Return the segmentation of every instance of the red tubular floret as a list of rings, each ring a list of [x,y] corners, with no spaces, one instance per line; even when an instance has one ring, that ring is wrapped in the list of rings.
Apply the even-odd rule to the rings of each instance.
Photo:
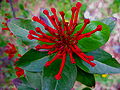
[[[36,35],[36,32],[34,30],[30,30],[29,33],[35,35]]]
[[[28,34],[27,38],[31,40],[34,39],[34,38],[35,37],[30,34]]]
[[[48,16],[49,14],[48,10],[44,10],[43,13]]]
[[[77,2],[76,7],[77,8],[76,11],[75,15],[74,24],[76,24],[77,23],[78,15],[80,8],[82,5],[80,2]]]
[[[81,31],[79,31],[73,35],[77,36],[80,35],[84,30],[86,26],[86,25],[90,23],[90,20],[89,19],[85,19],[84,22],[84,24],[80,30]]]
[[[84,19],[84,23],[87,24],[91,23],[90,22],[90,20],[88,19]]]
[[[50,65],[61,56],[59,51],[52,60],[46,62],[45,66],[48,67]]]
[[[51,8],[52,13],[56,13],[56,9],[55,8]]]
[[[80,8],[82,5],[80,2],[77,2],[76,7]]]
[[[59,80],[63,77],[61,75],[66,61],[66,53],[63,53],[62,63],[61,64],[60,69],[57,75],[55,75],[56,80]]]
[[[76,7],[72,7],[71,9],[72,13],[75,13],[76,9]]]
[[[96,29],[97,31],[101,31],[102,29],[102,25],[98,25]]]
[[[41,47],[42,46],[38,45],[36,46],[35,47],[36,51],[37,50],[41,49]]]

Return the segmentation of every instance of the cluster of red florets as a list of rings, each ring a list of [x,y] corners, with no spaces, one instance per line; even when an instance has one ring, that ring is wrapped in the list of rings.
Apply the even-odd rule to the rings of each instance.
[[[17,77],[19,77],[23,75],[24,75],[24,70],[18,67],[15,67],[16,71],[17,69],[16,73]]]
[[[15,44],[8,43],[6,47],[5,48],[5,53],[7,53],[9,57],[9,59],[13,58],[15,56],[13,55],[17,53],[17,51],[14,45]]]
[[[30,40],[35,39],[40,41],[50,43],[54,43],[51,45],[46,44],[40,45],[35,46],[36,50],[45,49],[47,49],[49,55],[55,53],[56,53],[56,56],[50,61],[46,62],[45,66],[48,67],[53,62],[58,59],[62,59],[62,60],[61,64],[60,69],[57,75],[55,75],[55,77],[58,81],[61,77],[62,71],[64,67],[66,61],[66,57],[67,53],[70,57],[71,64],[72,63],[76,63],[74,57],[73,58],[73,53],[77,54],[80,58],[89,64],[93,67],[97,64],[90,62],[94,60],[94,57],[92,56],[88,56],[82,52],[80,48],[77,45],[79,40],[83,39],[81,38],[89,37],[94,33],[97,31],[101,31],[102,30],[102,26],[100,25],[97,26],[96,29],[90,32],[83,34],[82,33],[84,30],[86,26],[86,25],[90,23],[90,21],[89,19],[85,19],[84,21],[84,25],[82,27],[77,33],[73,34],[74,31],[77,25],[78,14],[81,6],[83,5],[79,2],[77,2],[76,7],[73,7],[71,8],[72,14],[71,18],[69,22],[66,22],[64,17],[65,15],[66,14],[62,11],[58,13],[62,16],[62,21],[59,20],[56,13],[56,9],[55,8],[51,8],[51,13],[52,11],[53,15],[49,15],[49,14],[48,10],[44,10],[43,12],[48,18],[54,27],[54,28],[51,27],[47,25],[44,21],[39,18],[35,16],[32,19],[37,22],[44,26],[44,29],[50,33],[52,35],[50,36],[45,33],[38,27],[35,28],[35,32],[34,30],[30,30],[29,33],[28,37]]]
[[[9,59],[13,58],[16,53],[17,53],[17,49],[15,48],[14,44],[8,43],[6,47],[5,48],[5,53],[9,54],[8,55],[8,59]],[[14,68],[18,71],[16,71],[16,75],[19,77],[23,75],[24,75],[24,70],[18,67],[16,67]],[[20,59],[18,58],[17,57],[14,61],[14,63]],[[19,55],[18,53],[18,57],[21,57],[20,53]]]

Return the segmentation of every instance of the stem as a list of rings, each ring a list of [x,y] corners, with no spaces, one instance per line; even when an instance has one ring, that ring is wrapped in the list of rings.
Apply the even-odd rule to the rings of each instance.
[[[11,10],[13,13],[13,17],[16,18],[15,12],[13,7],[12,0],[9,0],[10,5],[11,9]]]

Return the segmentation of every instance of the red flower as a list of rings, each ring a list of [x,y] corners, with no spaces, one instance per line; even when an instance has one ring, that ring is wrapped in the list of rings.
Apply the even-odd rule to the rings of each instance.
[[[6,52],[9,56],[9,59],[13,58],[15,53],[17,53],[17,51],[14,45],[15,44],[8,43],[6,47],[5,48],[5,54]]]
[[[18,71],[16,71],[16,75],[19,77],[23,75],[24,75],[24,70],[18,67],[16,67],[14,68]]]
[[[82,52],[80,48],[77,46],[78,40],[81,40],[82,38],[89,37],[94,33],[97,31],[101,31],[102,30],[102,26],[100,25],[97,26],[96,29],[90,32],[83,34],[82,33],[87,25],[88,23],[89,25],[90,21],[89,19],[85,19],[84,21],[84,25],[82,27],[77,33],[73,34],[74,31],[77,24],[78,15],[80,8],[83,5],[79,2],[77,2],[76,7],[72,7],[71,9],[72,13],[72,16],[69,22],[66,22],[64,18],[65,14],[63,11],[59,12],[62,18],[62,19],[61,23],[58,18],[56,13],[56,9],[55,8],[51,8],[51,12],[54,14],[50,16],[48,10],[44,10],[43,12],[48,18],[54,27],[54,28],[51,27],[46,24],[45,23],[44,21],[35,16],[32,19],[37,22],[43,25],[46,31],[47,31],[53,36],[50,36],[46,34],[38,27],[35,28],[36,31],[30,30],[29,33],[28,37],[30,40],[34,39],[45,42],[49,43],[53,43],[53,45],[46,45],[48,44],[39,45],[35,46],[36,50],[43,49],[48,49],[48,54],[51,54],[56,53],[56,56],[50,61],[46,62],[45,66],[48,67],[53,62],[58,59],[62,59],[62,60],[61,64],[60,69],[57,75],[55,75],[55,77],[57,80],[61,79],[62,70],[63,70],[66,60],[66,55],[69,54],[71,63],[76,63],[74,57],[73,58],[73,53],[77,54],[80,58],[89,64],[93,67],[97,64],[90,62],[94,60],[94,57],[92,56],[88,56]]]

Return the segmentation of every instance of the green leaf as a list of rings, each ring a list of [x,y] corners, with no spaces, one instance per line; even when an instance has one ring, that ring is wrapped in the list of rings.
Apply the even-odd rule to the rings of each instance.
[[[80,83],[87,85],[85,86],[93,87],[94,86],[95,88],[95,80],[94,75],[86,72],[79,68],[77,68],[77,81],[82,82]]]
[[[24,17],[27,18],[29,16],[30,12],[27,10],[25,10],[22,12]]]
[[[33,20],[27,19],[18,18],[14,18],[10,20],[11,21],[7,23],[9,24],[9,23],[24,29],[29,30],[34,30],[35,28],[34,24],[32,23],[35,23],[31,21]]]
[[[92,36],[88,38],[84,38],[80,40],[79,39],[78,45],[80,49],[84,52],[88,52],[96,49],[103,45],[108,41],[110,34],[110,28],[105,24],[101,22],[97,21],[93,21],[89,24],[88,24],[83,33],[85,33],[89,32],[93,30],[98,26],[96,25],[102,25],[103,28],[102,31],[98,31],[91,35]],[[84,24],[81,24],[77,26],[74,33],[75,33],[80,30],[83,25]]]
[[[14,19],[16,18],[12,19],[8,22],[8,26],[10,30],[14,35],[18,37],[27,45],[33,44],[34,47],[37,43],[37,41],[35,40],[29,40],[27,37],[29,30],[34,30],[35,28],[35,27],[32,21],[31,20],[23,19]]]
[[[30,64],[23,67],[21,67],[25,70],[33,72],[41,72],[43,70],[44,66],[45,63],[49,60],[49,56],[44,56],[46,57],[41,58],[30,63]]]
[[[26,53],[26,51],[24,47],[23,46],[19,46],[17,47],[19,54],[21,54],[22,55]]]
[[[33,49],[30,50],[22,56],[19,60],[19,61],[16,62],[16,66],[17,66],[29,71],[33,71],[40,72],[43,68],[45,63],[48,59],[48,55],[47,52],[43,52],[37,51]]]
[[[36,89],[26,86],[22,85],[24,86],[18,86],[18,90],[36,90]]]
[[[29,82],[31,86],[38,89],[38,90],[42,90],[42,84],[41,79],[42,81],[42,77],[41,73],[36,73],[25,71],[27,81]]]
[[[69,60],[71,58],[68,57],[66,61],[66,63],[62,73],[62,78],[59,80],[57,80],[53,77],[58,73],[61,61],[60,59],[58,60],[57,60],[48,67],[46,68],[44,68],[43,75],[43,90],[70,90],[73,86],[76,79],[77,73],[76,67],[73,63],[72,65]]]
[[[27,45],[31,45],[31,47],[33,47],[37,45],[38,44],[39,44],[37,40],[31,40],[27,38],[28,34],[29,34],[29,30],[35,30],[35,27],[40,27],[43,32],[46,33],[47,33],[47,32],[41,24],[37,22],[32,21],[28,19],[24,19],[18,18],[16,19],[15,18],[11,19],[8,23],[8,26],[11,31],[15,36],[20,38],[23,42],[23,43]]]
[[[21,77],[20,80],[22,80],[22,83],[18,86],[17,87],[18,90],[36,90],[36,89],[32,87],[26,79],[27,78]]]
[[[105,18],[101,20],[99,20],[110,27],[110,31],[112,31],[114,28],[116,24],[116,20],[117,21],[115,17],[108,17],[110,18]]]
[[[90,73],[99,74],[111,74],[120,73],[120,64],[113,58],[112,57],[109,53],[106,52],[101,49],[98,49],[96,50],[85,54],[94,56],[94,61],[92,62],[97,64],[96,65],[95,67],[92,67],[88,64],[82,60],[77,56],[73,57],[76,59],[77,65],[79,67],[83,70]]]

